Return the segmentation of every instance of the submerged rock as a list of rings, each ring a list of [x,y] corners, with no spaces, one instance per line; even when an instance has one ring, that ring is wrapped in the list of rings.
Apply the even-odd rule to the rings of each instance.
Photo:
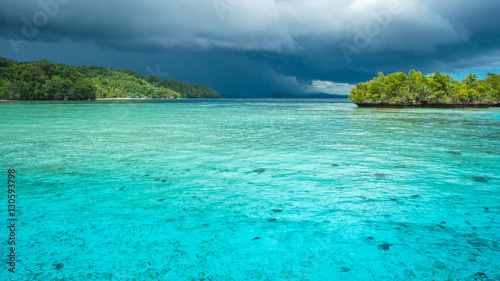
[[[408,268],[406,269],[405,269],[403,273],[406,275],[404,276],[411,277],[412,280],[415,279],[416,275],[415,275],[414,271]]]
[[[55,269],[59,270],[60,269],[64,267],[64,264],[60,263],[56,263],[58,264],[54,264]]]
[[[446,152],[454,155],[462,155],[462,153],[458,151],[448,151]]]
[[[476,182],[488,182],[488,180],[482,177],[473,177],[472,180]]]
[[[265,172],[267,170],[263,168],[261,169],[256,169],[252,171],[255,172],[258,174],[261,174]]]
[[[487,279],[488,277],[485,273],[481,272],[478,272],[473,276],[475,280]]]
[[[438,261],[437,260],[434,264],[436,268],[442,270],[446,269],[446,265],[442,262]]]
[[[379,245],[378,244],[378,249],[386,251],[391,249],[389,248],[393,245],[392,244],[384,243]]]

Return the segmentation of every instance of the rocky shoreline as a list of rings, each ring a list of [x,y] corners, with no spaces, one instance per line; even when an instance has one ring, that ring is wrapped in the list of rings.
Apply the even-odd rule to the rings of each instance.
[[[496,107],[500,107],[500,103],[492,104],[457,104],[435,103],[427,103],[413,104],[391,103],[355,103],[358,107],[363,108],[483,108]]]

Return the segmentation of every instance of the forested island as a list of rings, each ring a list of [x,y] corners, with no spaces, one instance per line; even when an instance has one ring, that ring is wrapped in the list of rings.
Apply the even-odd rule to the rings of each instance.
[[[363,83],[358,83],[350,92],[348,99],[360,107],[433,107],[438,108],[481,107],[500,106],[500,75],[489,73],[486,78],[482,80],[478,80],[477,75],[470,73],[470,75],[461,81],[454,80],[449,74],[442,75],[439,71],[434,74],[426,76],[419,72],[412,70],[407,74],[400,72],[385,75],[380,72],[373,80]]]
[[[18,62],[0,57],[0,100],[93,100],[101,98],[124,98],[128,97],[141,98],[221,98],[217,92],[209,87],[172,80],[168,80],[155,76],[142,75],[133,71],[121,70],[98,66],[71,66],[53,63],[45,59],[33,62]]]

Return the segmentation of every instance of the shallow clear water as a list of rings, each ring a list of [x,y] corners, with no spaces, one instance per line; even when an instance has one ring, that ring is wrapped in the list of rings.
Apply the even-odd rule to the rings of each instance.
[[[15,168],[17,184],[17,274],[8,273],[8,265],[2,262],[1,275],[16,280],[381,280],[500,280],[500,109],[358,109],[353,104],[323,101],[207,100],[159,102],[102,101],[92,102],[25,102],[0,104],[0,166],[5,183],[8,169]],[[1,233],[2,259],[7,260],[6,227]],[[6,208],[2,208],[2,217],[7,218]],[[5,185],[3,199],[7,205]]]

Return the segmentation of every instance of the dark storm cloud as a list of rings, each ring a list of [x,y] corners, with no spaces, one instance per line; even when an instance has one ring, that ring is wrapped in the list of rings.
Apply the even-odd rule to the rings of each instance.
[[[139,1],[13,0],[3,0],[0,4],[0,30],[11,46],[18,51],[31,50],[32,42],[58,42],[66,38],[73,42],[92,43],[104,50],[113,50],[122,54],[132,54],[138,58],[153,54],[149,59],[175,68],[179,77],[189,80],[201,79],[224,93],[233,94],[242,93],[248,96],[263,95],[257,93],[281,90],[300,92],[313,91],[331,83],[324,83],[318,88],[315,80],[352,83],[370,79],[379,71],[407,71],[413,68],[430,73],[438,69],[451,72],[471,68],[498,68],[500,60],[500,17],[496,16],[500,8],[500,1],[494,0],[465,1],[395,0],[305,0],[217,0]],[[185,64],[175,58],[184,58]]]

